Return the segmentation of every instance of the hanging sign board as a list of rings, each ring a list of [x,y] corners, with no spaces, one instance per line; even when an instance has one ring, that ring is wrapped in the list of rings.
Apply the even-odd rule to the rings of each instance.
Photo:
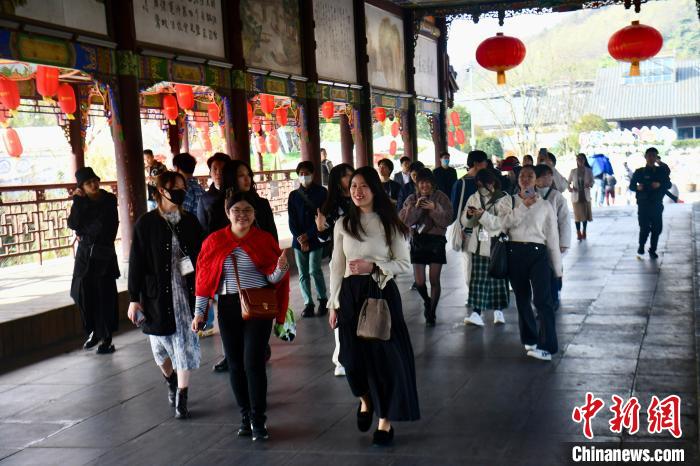
[[[108,35],[104,0],[25,0],[21,1],[2,1],[2,13],[35,20],[68,28],[101,34]]]
[[[403,22],[401,18],[365,2],[367,49],[369,60],[368,70],[370,84],[381,88],[402,91],[406,90],[405,77],[405,66],[404,45]]]
[[[354,38],[353,0],[313,0],[313,10],[315,26],[316,56],[316,63],[318,75],[322,79],[353,83],[356,82],[356,62]]]
[[[416,94],[421,96],[437,98],[438,94],[437,52],[437,41],[421,35],[419,35],[416,45],[414,60],[415,73],[414,80]]]

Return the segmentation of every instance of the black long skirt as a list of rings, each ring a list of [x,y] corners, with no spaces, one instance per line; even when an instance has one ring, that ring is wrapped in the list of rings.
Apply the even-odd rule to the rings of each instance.
[[[409,334],[403,317],[400,293],[394,281],[389,281],[382,292],[382,297],[387,300],[391,316],[391,335],[388,341],[362,339],[356,336],[359,313],[369,293],[370,285],[369,276],[351,276],[343,279],[340,295],[340,306],[338,319],[340,346],[339,360],[345,368],[347,379],[353,394],[358,397],[369,393],[371,398],[374,411],[377,416],[392,421],[414,421],[420,418],[419,405],[416,384],[414,356]],[[372,285],[372,297],[376,297],[377,287]]]

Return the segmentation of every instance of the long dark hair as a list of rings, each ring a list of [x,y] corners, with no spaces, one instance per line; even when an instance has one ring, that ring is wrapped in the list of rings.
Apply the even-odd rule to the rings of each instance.
[[[588,168],[591,168],[588,162],[586,155],[584,153],[581,153],[577,154],[577,159],[580,158],[582,158],[584,163],[584,166]]]
[[[235,193],[239,192],[237,176],[238,169],[242,166],[246,168],[251,179],[251,185],[250,192],[256,196],[257,194],[256,185],[254,179],[254,174],[250,166],[246,162],[239,160],[230,160],[226,162],[224,169],[222,187],[222,191],[227,194],[232,192]]]
[[[375,169],[369,166],[365,166],[357,169],[351,177],[350,184],[358,176],[362,177],[369,187],[373,195],[373,209],[378,215],[384,227],[386,244],[390,246],[392,242],[393,235],[397,232],[403,235],[404,237],[408,235],[409,229],[399,218],[395,207],[386,193],[383,188],[378,174]],[[359,241],[363,241],[362,235],[366,233],[362,227],[360,220],[361,211],[352,201],[349,211],[343,220],[343,226],[349,232],[351,236]]]
[[[321,208],[321,212],[326,216],[337,207],[344,194],[341,185],[341,178],[343,178],[348,171],[352,174],[354,173],[354,169],[350,164],[342,163],[331,169],[328,180],[328,196]]]

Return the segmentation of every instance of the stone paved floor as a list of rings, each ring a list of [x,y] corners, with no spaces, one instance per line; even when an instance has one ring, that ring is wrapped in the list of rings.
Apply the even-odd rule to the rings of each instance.
[[[425,329],[416,293],[408,291],[412,277],[401,277],[405,312],[415,352],[422,421],[396,424],[395,446],[385,449],[371,448],[369,435],[357,432],[354,426],[356,404],[343,378],[333,378],[330,357],[334,344],[324,319],[303,320],[294,344],[273,341],[273,356],[269,369],[269,442],[262,445],[234,437],[238,416],[226,377],[208,370],[219,354],[219,337],[203,340],[204,367],[195,374],[191,384],[190,405],[194,418],[186,422],[174,420],[144,335],[131,330],[116,337],[117,353],[107,357],[77,350],[0,376],[0,464],[130,464],[270,464],[283,465],[334,464],[416,464],[535,465],[566,464],[565,442],[582,442],[581,426],[570,421],[572,407],[582,404],[586,390],[606,400],[606,407],[593,421],[595,440],[622,446],[641,441],[670,439],[668,435],[614,435],[608,429],[610,394],[640,397],[642,430],[646,427],[646,408],[651,395],[679,394],[682,398],[682,438],[670,445],[686,448],[686,464],[697,464],[697,368],[695,334],[691,206],[676,205],[666,208],[661,258],[655,262],[635,258],[637,226],[633,209],[621,208],[598,212],[586,243],[574,244],[566,259],[562,309],[558,313],[560,352],[550,364],[527,359],[519,342],[515,309],[507,310],[505,327],[466,328],[462,324],[465,297],[460,264],[453,255],[443,272],[444,288],[436,329]],[[293,291],[293,303],[300,309],[298,289]]]

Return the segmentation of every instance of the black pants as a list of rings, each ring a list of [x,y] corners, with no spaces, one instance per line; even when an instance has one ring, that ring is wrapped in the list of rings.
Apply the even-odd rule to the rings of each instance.
[[[538,348],[554,354],[558,349],[551,289],[552,283],[552,272],[547,254],[546,247],[542,244],[510,242],[508,248],[508,265],[509,279],[515,295],[518,313],[521,342],[526,345],[537,345]],[[530,302],[533,301],[537,311],[536,319]],[[537,318],[540,322],[538,330]]]
[[[663,223],[662,218],[663,208],[663,204],[659,203],[644,202],[638,204],[638,220],[640,228],[639,239],[639,246],[643,249],[650,234],[651,234],[650,249],[653,253],[657,250],[658,240],[662,231]]]
[[[240,304],[238,294],[232,295],[220,295],[218,303],[219,308],[218,321],[226,358],[229,366],[230,381],[233,392],[243,416],[250,416],[252,421],[256,425],[263,425],[266,419],[267,374],[265,364],[265,353],[272,326],[272,320],[242,320]]]

